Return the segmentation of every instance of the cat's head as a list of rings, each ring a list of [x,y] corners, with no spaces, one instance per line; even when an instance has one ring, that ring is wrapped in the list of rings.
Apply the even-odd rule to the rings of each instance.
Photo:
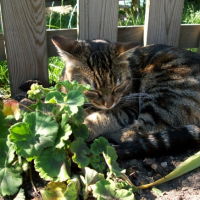
[[[114,107],[119,101],[122,96],[126,95],[130,92],[131,84],[131,72],[130,72],[128,59],[134,50],[137,44],[131,43],[111,43],[105,40],[90,40],[83,41],[70,40],[63,36],[54,36],[52,40],[62,58],[67,62],[60,80],[68,80],[70,81],[75,80],[81,84],[90,84],[92,89],[85,92],[86,96],[93,105],[101,109],[110,109]]]

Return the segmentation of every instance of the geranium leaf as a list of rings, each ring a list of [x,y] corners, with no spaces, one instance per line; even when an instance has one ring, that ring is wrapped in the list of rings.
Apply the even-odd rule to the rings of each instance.
[[[0,138],[7,138],[8,134],[9,134],[8,129],[6,126],[6,122],[5,117],[1,110],[0,111],[0,128],[1,126],[0,131]]]
[[[106,147],[106,152],[103,152],[103,155],[108,166],[111,172],[112,172],[118,177],[120,177],[121,174],[125,172],[121,169],[116,161],[118,157],[113,147],[109,146]]]
[[[46,103],[59,103],[57,104],[61,103],[64,103],[64,101],[63,97],[59,91],[52,91],[54,92],[50,92],[46,95],[45,102]]]
[[[88,133],[88,129],[86,125],[84,124],[80,124],[82,125],[76,126],[77,125],[72,126],[72,130],[74,137],[78,138],[79,137],[83,138],[85,141],[87,139],[89,134]]]
[[[96,183],[97,181],[105,179],[103,174],[99,173],[94,170],[87,167],[85,167],[85,178],[86,186],[92,185]]]
[[[55,147],[60,149],[64,147],[65,145],[65,141],[67,141],[68,140],[70,135],[71,135],[72,131],[72,130],[69,124],[66,124],[59,127],[59,129],[57,139],[56,137]]]
[[[105,159],[104,159],[102,155],[93,155],[89,157],[89,161],[93,168],[98,172],[103,172],[103,171],[106,167]]]
[[[29,107],[32,108],[35,106],[35,109],[33,110],[40,111],[41,113],[48,114],[52,114],[52,109],[53,111],[54,105],[52,104],[48,104],[40,102],[37,102],[37,104],[33,104]]]
[[[111,199],[120,200],[134,200],[134,196],[133,193],[124,189],[119,190],[119,189],[116,190],[115,186],[115,182],[111,180],[101,180],[97,182],[95,186],[96,186],[93,192],[94,196],[97,197],[97,200],[107,200]]]
[[[98,155],[104,153],[102,152],[107,152],[107,146],[110,146],[108,141],[104,138],[102,137],[98,137],[100,138],[95,139],[91,146],[90,150],[94,155]]]
[[[45,200],[67,200],[64,196],[64,194],[67,189],[67,187],[66,183],[62,182],[49,182],[45,188],[40,190],[40,191],[42,195],[42,199]]]
[[[67,90],[69,92],[73,90],[77,90],[81,92],[88,90],[92,89],[91,88],[91,86],[89,85],[84,85],[84,86],[75,81],[69,82],[71,81],[65,80],[67,81],[61,81],[57,83],[56,88],[59,90],[61,86],[64,86]]]
[[[7,195],[11,195],[15,194],[18,190],[20,185],[22,184],[22,178],[18,170],[16,170],[12,167],[11,166],[9,167],[4,167],[4,168],[0,170],[0,192],[3,196]]]
[[[78,126],[78,124],[82,124],[85,118],[85,112],[83,108],[84,107],[76,107],[78,108],[78,112],[71,116],[71,118]]]
[[[67,96],[67,100],[66,102],[69,107],[74,106],[82,106],[84,103],[84,98],[85,98],[82,92],[75,90],[73,90],[69,92]]]
[[[75,163],[77,163],[79,168],[85,167],[88,166],[89,162],[89,160],[87,156],[86,155],[90,153],[90,152],[83,138],[78,138],[78,139],[72,142],[70,146],[70,148],[72,152],[73,154],[74,152],[74,156],[72,158]]]
[[[9,142],[9,141],[6,140],[8,139],[0,139],[0,156],[1,154],[0,159],[0,169],[4,168],[4,166],[8,166],[9,165],[13,162],[15,156],[14,152],[15,154],[15,146],[14,144]]]
[[[35,167],[38,172],[39,172],[40,176],[46,180],[61,181],[65,181],[70,178],[71,171],[70,173],[71,162],[70,159],[67,155],[66,151],[63,149],[56,149],[52,147],[48,147],[50,148],[45,149],[35,161]]]
[[[15,115],[14,116],[17,121],[20,117],[20,112],[19,105],[18,101],[14,100],[15,99],[11,99],[7,101],[4,103],[4,105],[3,112],[5,116],[11,115]]]
[[[80,192],[80,182],[78,178],[74,176],[69,181],[68,179],[67,184],[63,182],[49,182],[46,188],[41,190],[40,191],[42,195],[43,199],[44,200],[77,200],[79,199],[78,196]]]
[[[17,195],[14,199],[15,200],[25,200],[24,189],[21,188]]]
[[[11,133],[9,138],[11,142],[15,143],[17,154],[26,158],[30,161],[33,159],[38,157],[44,148],[48,147],[53,146],[58,132],[58,125],[52,116],[48,116],[40,113],[41,112],[33,112],[25,116],[23,122],[18,123],[14,125],[9,129],[10,133]]]
[[[7,195],[11,195],[15,194],[18,190],[19,187],[22,183],[22,178],[20,174],[22,171],[21,169],[17,169],[13,166],[11,165],[14,159],[15,153],[14,155],[15,149],[15,145],[11,143],[5,139],[0,139],[0,182],[0,194],[4,195],[3,196]]]
[[[68,122],[69,118],[67,114],[62,114],[61,127],[62,127]]]
[[[68,199],[73,200],[77,200],[79,199],[78,196],[80,192],[81,187],[80,185],[80,181],[78,177],[78,176],[75,175],[72,177],[73,178],[67,181],[68,186],[67,184],[67,189],[65,193],[65,198],[68,200]]]

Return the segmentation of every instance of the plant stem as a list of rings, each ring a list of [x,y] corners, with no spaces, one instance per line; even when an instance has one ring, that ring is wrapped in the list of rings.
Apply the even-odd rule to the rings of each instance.
[[[32,166],[33,162],[31,162],[30,165],[30,180],[35,193],[39,196],[39,193],[37,191],[32,179]]]
[[[19,105],[31,111],[35,111],[31,109],[23,104],[19,103]]]

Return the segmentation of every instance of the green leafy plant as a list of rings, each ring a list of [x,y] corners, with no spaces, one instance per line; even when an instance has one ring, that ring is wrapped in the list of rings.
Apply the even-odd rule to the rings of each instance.
[[[0,196],[13,195],[19,192],[15,199],[24,198],[24,192],[21,187],[23,180],[21,173],[26,173],[29,168],[30,171],[36,170],[41,178],[49,182],[47,186],[40,191],[43,199],[58,199],[62,196],[62,199],[78,199],[81,195],[85,200],[92,196],[98,199],[134,199],[133,186],[129,186],[125,181],[120,178],[126,172],[121,169],[116,161],[117,157],[115,150],[111,147],[106,139],[101,137],[95,140],[89,148],[85,141],[88,136],[88,129],[83,123],[85,116],[83,105],[87,100],[83,93],[91,87],[88,85],[84,86],[79,84],[75,81],[71,82],[67,81],[62,81],[57,83],[54,87],[44,88],[41,85],[33,84],[28,92],[29,97],[36,102],[28,107],[27,106],[25,111],[20,111],[18,102],[14,100],[10,100],[0,105],[0,123],[1,127],[0,132]],[[61,87],[66,87],[68,94],[59,91]],[[117,182],[117,176],[120,184]],[[105,192],[105,196],[101,195]]]

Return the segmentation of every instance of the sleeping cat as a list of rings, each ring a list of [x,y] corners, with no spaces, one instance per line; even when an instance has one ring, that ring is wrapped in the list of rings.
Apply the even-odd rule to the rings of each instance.
[[[199,144],[200,138],[200,55],[181,49],[164,45],[152,45],[141,47],[131,42],[127,43],[114,43],[104,40],[80,41],[70,40],[62,36],[56,36],[51,39],[57,48],[59,53],[66,62],[61,80],[75,80],[82,84],[90,84],[92,89],[84,93],[93,106],[89,107],[85,109],[87,117],[84,122],[88,127],[89,131],[89,142],[100,136],[107,138],[115,147],[120,158],[129,158],[160,155],[181,150],[186,150]]]

